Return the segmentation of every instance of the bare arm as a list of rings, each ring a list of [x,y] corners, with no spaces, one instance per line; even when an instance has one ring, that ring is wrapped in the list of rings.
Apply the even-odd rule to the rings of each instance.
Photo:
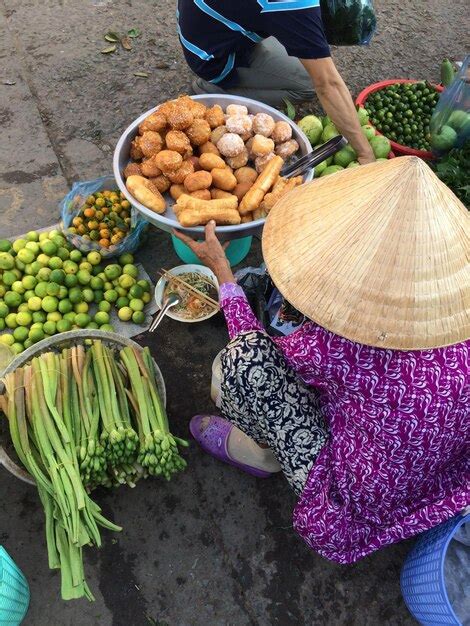
[[[323,58],[319,59],[300,59],[310,76],[316,92],[322,106],[337,128],[346,138],[357,153],[359,162],[363,164],[375,161],[374,155],[367,140],[362,131],[350,93],[341,76],[335,66],[332,58]]]

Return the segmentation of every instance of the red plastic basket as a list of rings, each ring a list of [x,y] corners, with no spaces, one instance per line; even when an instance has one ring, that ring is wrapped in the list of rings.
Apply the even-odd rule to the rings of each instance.
[[[415,83],[421,81],[409,79],[393,79],[377,82],[367,87],[356,97],[356,105],[367,108],[366,103],[368,96],[372,93],[379,91],[388,86],[399,83]],[[391,140],[390,141],[392,149],[395,154],[417,156],[423,159],[429,160],[435,158],[431,151],[417,150],[395,142]],[[432,85],[438,92],[442,92],[444,89],[442,85]],[[379,130],[375,129],[378,134],[381,134]]]

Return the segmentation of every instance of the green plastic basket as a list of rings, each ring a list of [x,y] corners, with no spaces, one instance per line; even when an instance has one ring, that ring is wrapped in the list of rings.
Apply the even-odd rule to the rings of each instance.
[[[29,587],[25,577],[4,548],[0,545],[0,626],[18,626],[23,620],[27,612],[29,606],[30,596]]]

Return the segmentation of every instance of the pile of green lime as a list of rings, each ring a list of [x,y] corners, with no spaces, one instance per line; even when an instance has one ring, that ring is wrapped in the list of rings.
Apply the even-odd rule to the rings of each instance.
[[[367,99],[366,106],[370,116],[371,123],[388,138],[402,145],[421,150],[430,150],[430,140],[429,128],[431,117],[439,98],[439,93],[431,84],[424,82],[416,82],[414,83],[397,83],[386,87],[370,94]]]
[[[298,122],[298,125],[307,136],[313,147],[318,147],[340,134],[336,127],[328,116],[318,117],[314,115],[308,115]],[[315,167],[314,172],[315,178],[320,177],[327,176],[347,168],[358,167],[357,155],[356,151],[348,144],[334,155],[321,163]],[[377,134],[375,128],[370,124],[368,111],[364,107],[359,107],[357,111],[358,118],[364,134],[369,142],[377,160],[386,160],[390,153],[392,147],[388,138]]]
[[[139,280],[139,273],[132,254],[121,254],[117,263],[102,264],[102,257],[96,250],[84,255],[72,246],[57,229],[49,232],[39,233],[31,231],[25,237],[14,241],[0,240],[0,343],[5,344],[16,354],[45,338],[67,331],[86,328],[112,331],[114,327],[110,323],[110,312],[114,307],[120,320],[143,324],[145,320],[144,307],[151,300],[150,285],[147,280]]]

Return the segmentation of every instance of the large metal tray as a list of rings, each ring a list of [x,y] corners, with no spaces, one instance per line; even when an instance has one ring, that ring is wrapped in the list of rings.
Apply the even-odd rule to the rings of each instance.
[[[113,159],[113,169],[117,184],[126,197],[137,210],[141,212],[150,223],[165,231],[170,232],[175,229],[197,236],[203,233],[204,227],[185,228],[181,227],[172,209],[173,201],[169,194],[165,194],[167,201],[167,209],[164,215],[158,215],[137,201],[127,190],[122,173],[129,160],[130,144],[138,133],[138,126],[146,117],[158,109],[158,106],[145,112],[128,127],[121,136],[116,146]],[[261,112],[268,113],[277,121],[286,121],[292,126],[294,139],[298,141],[300,148],[297,156],[304,156],[312,151],[311,144],[305,135],[295,123],[282,113],[275,109],[258,101],[233,95],[217,94],[191,96],[195,99],[209,106],[219,104],[225,110],[229,104],[238,104],[245,105],[251,113],[255,114]],[[216,230],[221,240],[230,240],[248,236],[261,234],[265,219],[261,219],[248,223],[229,226],[218,226]],[[305,182],[313,179],[313,169],[304,175]]]

